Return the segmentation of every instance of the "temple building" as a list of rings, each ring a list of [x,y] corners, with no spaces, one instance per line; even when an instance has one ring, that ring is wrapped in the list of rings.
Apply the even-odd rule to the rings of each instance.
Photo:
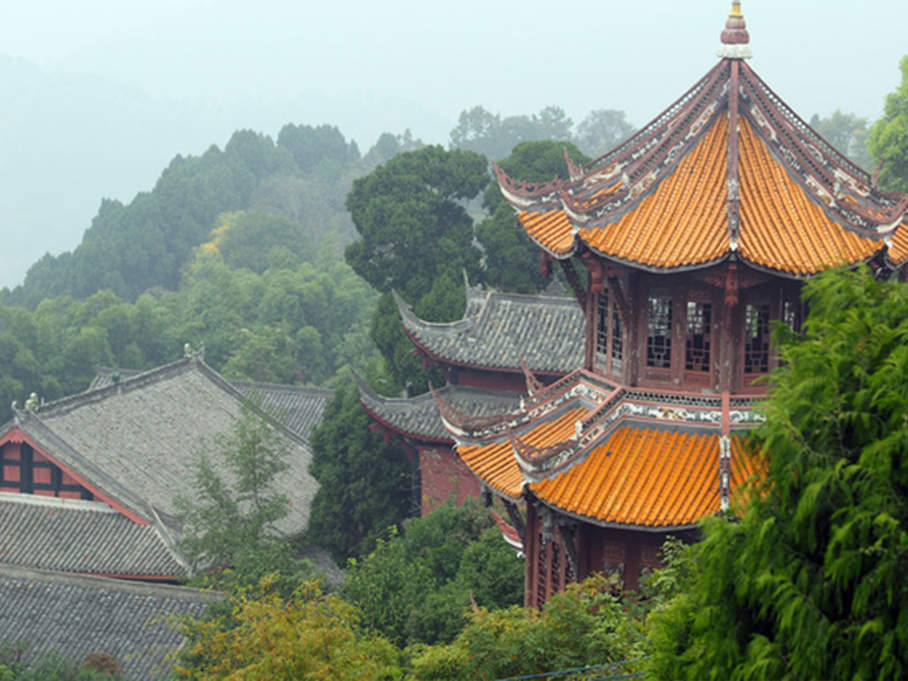
[[[662,113],[617,148],[581,167],[567,159],[571,177],[544,183],[521,183],[494,167],[500,188],[529,237],[539,246],[545,272],[557,263],[571,286],[582,320],[574,326],[582,353],[560,379],[551,379],[566,368],[554,343],[550,366],[543,345],[555,339],[539,327],[533,361],[521,361],[526,391],[513,410],[472,413],[458,404],[457,387],[446,386],[433,394],[439,415],[462,463],[504,504],[526,556],[526,605],[541,606],[551,593],[595,570],[620,575],[626,588],[636,588],[642,571],[659,566],[659,548],[669,534],[694,539],[699,519],[732,507],[742,485],[762,467],[741,447],[741,437],[762,420],[757,406],[766,393],[765,377],[779,362],[770,345],[771,325],[779,320],[798,330],[805,313],[800,297],[802,281],[829,267],[868,264],[877,277],[906,277],[908,254],[908,195],[881,192],[872,177],[831,146],[780,99],[748,65],[749,39],[739,2],[734,2],[720,39],[719,62]],[[461,321],[445,331],[414,319],[404,308],[404,325],[420,352],[439,358],[453,357]],[[489,335],[460,358],[502,356]],[[481,387],[514,390],[514,378]],[[372,406],[374,416],[387,424],[386,413]],[[453,384],[466,373],[459,369],[448,376]],[[440,339],[457,337],[445,347]]]
[[[518,406],[526,387],[527,370],[533,373],[543,385],[563,377],[583,361],[583,314],[573,298],[557,295],[525,295],[482,290],[465,280],[466,306],[463,319],[448,323],[427,322],[416,317],[409,306],[395,294],[404,328],[426,366],[430,363],[441,369],[448,383],[437,391],[448,405],[466,418],[478,420],[510,411]],[[361,403],[389,439],[394,438],[412,461],[414,473],[414,511],[424,515],[446,501],[461,503],[468,497],[481,497],[484,486],[453,450],[454,439],[445,427],[431,392],[411,398],[388,398],[377,394],[361,379],[359,383]]]
[[[178,582],[196,570],[178,548],[184,523],[175,497],[194,498],[194,456],[206,442],[230,432],[241,415],[245,392],[257,387],[253,384],[232,385],[204,363],[201,355],[194,355],[155,369],[113,377],[113,372],[101,372],[89,390],[53,402],[15,410],[13,419],[0,427],[0,566],[149,581]],[[291,512],[275,524],[278,531],[293,536],[307,529],[309,510],[319,484],[308,472],[312,452],[301,434],[271,419],[276,438],[288,453],[288,467],[275,483],[275,491],[287,498]],[[291,421],[303,427],[309,411],[323,409],[325,394],[297,392],[291,401],[279,387],[258,384],[265,403],[294,403],[298,409],[288,410]],[[220,457],[211,457],[212,467],[221,475],[230,475]]]

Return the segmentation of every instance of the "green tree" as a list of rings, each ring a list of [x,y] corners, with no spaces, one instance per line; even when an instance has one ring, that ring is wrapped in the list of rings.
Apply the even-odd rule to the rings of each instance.
[[[612,594],[602,574],[595,574],[580,584],[569,584],[564,592],[554,595],[541,611],[515,606],[500,610],[474,609],[469,616],[469,623],[451,644],[414,649],[411,678],[415,681],[471,681],[475,679],[486,681],[507,677],[537,674],[631,659],[639,656],[644,640],[641,612],[634,602],[623,602]],[[599,670],[610,674],[632,673],[637,668],[624,666],[614,670]]]
[[[183,622],[181,628],[188,640],[175,665],[176,678],[198,681],[267,679],[271,681],[321,681],[327,679],[354,681],[393,681],[400,678],[398,652],[391,643],[380,637],[363,633],[358,623],[358,614],[354,608],[335,596],[322,594],[318,583],[305,581],[288,597],[269,591],[269,578],[264,578],[255,595],[243,593],[231,598],[228,612],[204,620]]]
[[[548,280],[539,273],[539,248],[529,239],[510,206],[501,194],[497,184],[493,183],[485,190],[483,203],[490,216],[477,225],[476,234],[485,251],[485,280],[492,286],[502,290],[526,293],[534,293],[545,287]],[[499,166],[511,177],[522,181],[533,182],[549,181],[556,177],[565,179],[569,177],[564,155],[565,150],[576,163],[585,163],[588,159],[571,142],[536,141],[518,144],[509,156],[499,162]]]
[[[437,276],[445,271],[458,275],[463,268],[474,274],[478,270],[479,252],[472,243],[473,229],[472,221],[461,202],[475,197],[488,183],[485,159],[476,154],[458,150],[447,151],[439,146],[429,146],[416,151],[400,154],[364,177],[356,180],[346,203],[361,239],[346,247],[346,260],[357,273],[379,291],[398,290],[409,299],[416,299],[429,289]]]
[[[503,541],[487,510],[474,503],[462,507],[444,505],[426,516],[409,520],[401,533],[393,530],[388,538],[379,540],[374,551],[350,563],[344,595],[362,611],[364,624],[399,644],[448,642],[461,631],[466,622],[465,615],[472,601],[488,608],[506,607],[521,602],[523,595],[523,563]]]
[[[538,140],[567,140],[571,138],[572,121],[559,106],[547,106],[540,110],[538,114],[510,116],[503,118],[498,114],[492,114],[479,105],[471,109],[462,111],[457,125],[450,133],[451,147],[468,150],[486,155],[489,159],[498,159],[509,155],[514,147],[523,142]]]
[[[908,191],[908,54],[900,61],[901,82],[895,91],[886,96],[883,117],[874,123],[870,132],[869,149],[875,161],[882,164],[879,180],[880,186],[887,190]]]
[[[704,524],[705,541],[691,548],[690,575],[679,597],[653,618],[654,677],[672,679],[819,678],[832,679],[901,678],[908,674],[908,583],[904,578],[908,555],[908,288],[904,283],[876,281],[867,266],[855,272],[831,270],[806,283],[805,295],[810,311],[800,338],[788,332],[780,349],[784,365],[772,375],[765,423],[754,436],[754,448],[767,454],[765,480],[751,493],[740,523],[714,518]]]
[[[243,403],[240,414],[230,433],[221,434],[201,444],[195,456],[193,479],[195,493],[192,498],[178,497],[175,502],[183,521],[183,534],[178,545],[195,566],[206,568],[227,566],[235,569],[241,583],[254,584],[266,573],[279,570],[289,573],[297,571],[291,558],[290,544],[275,525],[290,512],[286,497],[274,491],[274,482],[288,466],[286,444],[261,410],[261,398]]]
[[[624,111],[609,109],[598,109],[590,112],[585,119],[578,124],[573,140],[579,148],[592,157],[598,157],[609,151],[628,138],[634,131],[634,126],[626,120],[626,115]]]
[[[868,137],[868,123],[867,119],[837,109],[825,119],[816,114],[809,121],[810,126],[842,153],[865,170],[872,171],[872,160],[867,147]]]
[[[410,514],[412,493],[411,464],[402,450],[386,444],[381,434],[369,428],[370,418],[360,405],[358,392],[354,386],[345,384],[338,388],[325,410],[321,423],[312,432],[310,438],[313,454],[310,471],[321,485],[312,503],[307,540],[328,549],[338,561],[370,551],[378,537],[382,536],[390,526],[397,525]]]

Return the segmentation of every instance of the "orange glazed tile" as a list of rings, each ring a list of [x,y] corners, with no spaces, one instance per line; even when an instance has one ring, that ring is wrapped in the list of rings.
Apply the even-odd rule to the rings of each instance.
[[[882,242],[855,234],[829,218],[822,208],[810,198],[802,187],[791,178],[783,166],[773,159],[762,140],[753,132],[748,121],[743,116],[740,120],[739,151],[740,203],[741,231],[739,245],[741,256],[753,263],[777,270],[800,274],[812,274],[833,266],[855,263],[867,259],[882,247]]]
[[[458,454],[471,470],[476,475],[492,488],[514,499],[521,497],[524,479],[515,458],[510,439],[491,444],[463,446],[457,448]],[[590,411],[584,408],[576,408],[568,411],[553,421],[541,423],[531,430],[521,435],[520,439],[531,446],[541,448],[566,441],[574,435],[576,422],[584,417]]]
[[[571,250],[574,240],[570,221],[564,210],[554,210],[543,214],[528,212],[519,212],[518,217],[530,236],[552,253],[559,255],[566,254]]]
[[[544,502],[565,511],[606,523],[659,527],[691,526],[705,515],[719,511],[721,506],[719,480],[719,435],[664,431],[624,425],[614,431],[606,442],[593,450],[585,461],[552,478],[531,484],[530,489]],[[731,492],[753,473],[754,465],[740,450],[736,438],[732,438],[731,457]]]
[[[655,267],[672,267],[704,263],[720,258],[728,251],[726,184],[727,154],[727,118],[723,115],[718,117],[712,127],[680,162],[671,175],[663,179],[655,190],[616,222],[594,229],[580,229],[578,235],[588,245],[601,253]]]
[[[894,232],[892,238],[892,245],[889,251],[889,256],[892,261],[897,264],[901,264],[908,259],[908,221],[899,225]]]

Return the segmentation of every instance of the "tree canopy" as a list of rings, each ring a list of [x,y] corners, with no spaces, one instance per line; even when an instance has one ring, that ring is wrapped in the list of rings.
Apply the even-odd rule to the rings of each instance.
[[[444,271],[458,276],[463,268],[472,273],[478,273],[479,253],[473,243],[472,221],[462,203],[477,196],[487,184],[486,160],[478,154],[460,150],[445,151],[441,146],[429,146],[415,151],[402,153],[355,182],[347,200],[347,206],[361,238],[346,248],[346,259],[353,269],[376,289],[385,293],[394,288],[412,301],[429,290],[437,277]]]
[[[512,208],[503,198],[497,184],[493,183],[485,190],[483,202],[489,216],[477,225],[476,234],[485,251],[485,281],[500,290],[528,293],[534,293],[545,287],[548,280],[539,273],[539,247],[533,244],[520,225]],[[510,177],[523,181],[532,182],[548,181],[556,177],[569,178],[565,157],[565,151],[576,164],[584,163],[589,160],[573,143],[544,140],[518,144],[507,158],[502,159],[498,164]]]
[[[888,190],[908,191],[908,54],[900,61],[901,82],[894,92],[887,95],[884,105],[884,115],[871,127],[869,147],[874,158],[882,164],[879,180],[880,186]]]
[[[322,421],[312,432],[310,438],[313,454],[310,471],[321,485],[312,503],[307,540],[327,548],[339,562],[369,551],[390,526],[398,525],[411,511],[411,465],[402,451],[385,443],[380,433],[369,428],[370,420],[359,401],[359,393],[353,385],[341,385],[325,409]]]
[[[693,547],[692,573],[678,598],[654,619],[654,672],[658,679],[832,678],[901,678],[908,674],[908,583],[904,578],[908,557],[908,287],[904,283],[876,281],[867,266],[855,272],[831,270],[806,283],[805,295],[810,311],[801,336],[780,331],[783,365],[772,376],[765,423],[754,435],[753,449],[765,453],[766,477],[752,491],[739,523],[713,518],[704,525],[705,541]]]
[[[471,601],[487,608],[499,608],[517,604],[522,601],[524,564],[506,544],[487,510],[472,502],[463,507],[441,506],[426,516],[408,520],[401,533],[394,529],[387,538],[379,540],[374,551],[350,562],[344,595],[362,611],[364,624],[399,644],[448,642],[462,630]]]

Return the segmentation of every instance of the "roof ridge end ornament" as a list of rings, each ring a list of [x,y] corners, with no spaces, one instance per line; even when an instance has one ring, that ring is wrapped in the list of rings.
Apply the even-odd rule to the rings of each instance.
[[[725,27],[720,36],[720,45],[717,51],[717,57],[731,59],[747,59],[752,57],[752,51],[749,45],[749,35],[740,5],[740,0],[733,0],[732,8],[726,21]]]

